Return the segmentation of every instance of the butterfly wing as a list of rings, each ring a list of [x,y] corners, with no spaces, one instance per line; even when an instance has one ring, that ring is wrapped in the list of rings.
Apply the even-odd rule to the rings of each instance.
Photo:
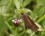
[[[31,29],[36,32],[37,32],[39,28],[38,27],[30,17],[23,13],[21,13],[22,15],[23,21],[24,19],[25,27]]]

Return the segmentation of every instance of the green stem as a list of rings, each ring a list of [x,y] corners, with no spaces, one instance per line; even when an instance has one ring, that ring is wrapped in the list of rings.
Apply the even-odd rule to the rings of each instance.
[[[43,15],[43,16],[39,18],[36,22],[38,22],[38,23],[44,19],[45,17],[45,15]]]

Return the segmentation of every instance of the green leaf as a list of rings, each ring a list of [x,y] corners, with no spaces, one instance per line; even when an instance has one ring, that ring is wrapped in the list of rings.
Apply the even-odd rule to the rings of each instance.
[[[37,0],[37,3],[45,5],[43,4],[45,4],[45,0],[41,1],[43,0]]]
[[[14,3],[17,9],[20,9],[20,4],[19,0],[14,0]]]
[[[32,0],[25,0],[22,6],[23,7],[27,6],[31,1]]]
[[[45,17],[40,23],[40,24],[45,30]]]
[[[3,16],[1,14],[0,17],[0,32],[2,32],[6,27],[4,20],[5,22],[5,20]]]
[[[39,18],[36,22],[38,22],[38,23],[44,19],[45,19],[45,15],[43,15],[43,16]]]
[[[36,21],[37,18],[40,18],[44,13],[45,15],[45,9],[43,5],[37,5],[35,9],[34,10],[31,15],[32,19]]]
[[[3,15],[5,15],[8,11],[10,7],[12,4],[12,0],[2,0],[0,4],[1,4],[0,7],[0,13]]]

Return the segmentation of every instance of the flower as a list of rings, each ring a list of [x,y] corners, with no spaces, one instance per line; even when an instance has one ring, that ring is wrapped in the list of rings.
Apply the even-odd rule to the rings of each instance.
[[[18,26],[21,21],[21,19],[15,19],[11,21],[13,22],[15,26]]]

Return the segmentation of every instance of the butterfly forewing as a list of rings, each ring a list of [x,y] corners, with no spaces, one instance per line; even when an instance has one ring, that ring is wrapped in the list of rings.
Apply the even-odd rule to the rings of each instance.
[[[21,13],[23,19],[25,24],[25,27],[31,29],[36,32],[37,32],[39,28],[38,27],[30,17],[23,13]]]

